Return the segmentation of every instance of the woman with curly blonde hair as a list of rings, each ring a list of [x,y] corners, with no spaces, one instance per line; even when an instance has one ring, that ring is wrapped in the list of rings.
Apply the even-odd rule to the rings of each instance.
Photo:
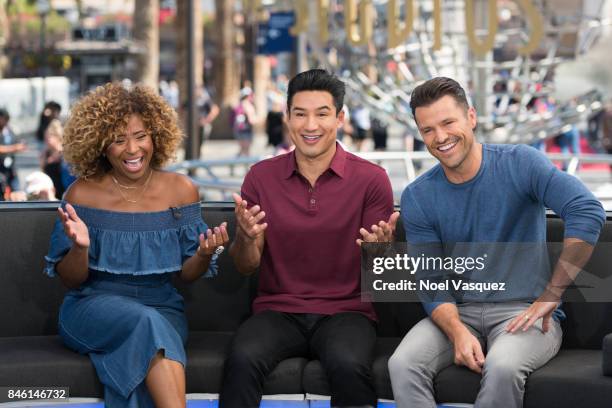
[[[55,196],[59,198],[63,196],[65,190],[62,179],[63,159],[63,149],[62,145],[63,135],[63,128],[60,121],[57,119],[52,119],[44,133],[44,138],[45,146],[40,158],[40,166],[44,173],[51,178],[55,191]]]
[[[202,276],[214,276],[217,271],[215,259],[229,240],[225,223],[210,230],[201,218],[198,191],[188,177],[160,169],[174,156],[182,138],[174,111],[162,98],[146,87],[138,85],[129,88],[115,82],[96,89],[81,99],[74,107],[66,124],[63,143],[64,157],[78,178],[67,191],[62,202],[46,260],[45,272],[50,276],[58,275],[69,290],[60,309],[59,332],[65,344],[78,352],[89,355],[105,388],[105,407],[185,407],[185,345],[187,328],[182,298],[171,284],[171,275],[176,274],[184,281],[193,281]]]

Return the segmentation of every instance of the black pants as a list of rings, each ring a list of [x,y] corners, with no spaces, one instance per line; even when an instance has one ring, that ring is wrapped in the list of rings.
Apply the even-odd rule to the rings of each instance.
[[[281,360],[292,357],[302,357],[319,359],[326,373],[331,389],[331,407],[376,405],[377,398],[372,382],[371,368],[376,337],[375,324],[362,314],[356,313],[341,313],[333,315],[301,314],[266,311],[253,316],[241,325],[237,332],[225,363],[225,369],[219,404],[220,408],[242,408],[259,407],[265,378],[277,365]]]

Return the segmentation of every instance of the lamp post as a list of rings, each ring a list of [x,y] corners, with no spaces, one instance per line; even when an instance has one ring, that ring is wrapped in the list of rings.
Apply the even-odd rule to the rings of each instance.
[[[50,0],[37,0],[36,5],[39,15],[41,19],[40,34],[40,57],[41,59],[40,74],[42,78],[42,105],[44,106],[46,102],[46,49],[45,45],[46,25],[46,19],[48,14],[50,10]]]
[[[195,42],[194,29],[203,29],[199,27],[196,28],[194,11],[194,0],[187,0],[187,11],[188,18],[186,27],[187,31],[187,123],[186,159],[191,160],[195,160],[199,158],[200,150],[200,140],[198,130],[196,99],[195,89],[196,85],[195,60]]]

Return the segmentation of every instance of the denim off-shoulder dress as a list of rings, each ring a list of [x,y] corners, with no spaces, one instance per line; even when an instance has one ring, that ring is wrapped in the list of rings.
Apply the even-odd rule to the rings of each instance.
[[[144,382],[151,360],[159,351],[163,351],[165,357],[185,365],[186,359],[184,347],[188,331],[183,299],[171,283],[172,274],[182,269],[183,262],[196,253],[199,243],[199,235],[208,229],[202,218],[199,202],[162,211],[133,213],[104,210],[74,205],[77,215],[87,224],[90,240],[89,255],[89,278],[77,289],[68,292],[60,309],[59,318],[59,333],[65,344],[79,353],[88,354],[105,389],[105,407],[154,407],[153,402]],[[71,248],[72,242],[66,235],[58,218],[53,231],[44,271],[50,277],[56,276],[56,265]],[[205,277],[215,276],[217,272],[215,255]]]

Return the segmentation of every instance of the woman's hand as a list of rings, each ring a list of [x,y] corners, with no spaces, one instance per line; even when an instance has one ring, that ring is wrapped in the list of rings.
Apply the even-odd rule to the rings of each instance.
[[[73,206],[69,204],[66,204],[66,209],[58,208],[58,212],[66,234],[79,249],[87,249],[90,244],[90,240],[87,226],[78,216]]]
[[[221,225],[212,229],[207,229],[206,234],[200,234],[199,238],[200,244],[196,253],[200,256],[211,256],[216,252],[218,248],[221,248],[229,242],[229,238],[227,230],[227,223],[223,222]]]

